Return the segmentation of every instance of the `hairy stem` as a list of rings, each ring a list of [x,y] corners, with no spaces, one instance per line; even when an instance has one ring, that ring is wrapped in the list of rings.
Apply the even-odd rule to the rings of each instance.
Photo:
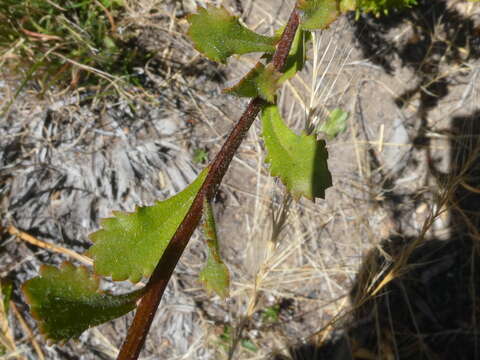
[[[246,109],[231,132],[228,138],[211,164],[206,178],[200,190],[196,196],[189,211],[171,240],[148,282],[145,293],[138,307],[133,321],[130,327],[125,341],[116,360],[136,360],[142,348],[161,299],[170,278],[191,236],[201,220],[204,200],[212,201],[233,157],[259,112],[266,102],[258,97],[251,100]],[[299,14],[295,6],[292,12],[272,59],[272,64],[276,70],[281,71],[284,66],[299,24]]]

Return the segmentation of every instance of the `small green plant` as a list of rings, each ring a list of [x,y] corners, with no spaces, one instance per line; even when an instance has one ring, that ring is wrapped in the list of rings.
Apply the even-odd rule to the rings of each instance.
[[[219,340],[218,344],[226,353],[232,345],[233,340],[232,339],[233,328],[230,326],[225,325],[223,328],[223,332],[219,335]]]
[[[275,304],[264,309],[262,313],[262,319],[263,321],[273,323],[278,321],[281,309],[279,304]]]
[[[67,0],[63,1],[53,0],[49,1],[39,0],[0,0],[0,54],[9,54],[0,63],[13,69],[18,73],[24,73],[28,80],[34,78],[44,90],[55,84],[78,86],[103,84],[115,77],[119,77],[133,84],[137,83],[133,74],[133,65],[143,60],[135,50],[126,45],[127,38],[119,35],[116,22],[124,8],[122,0],[89,0],[83,1]]]
[[[194,162],[198,164],[203,164],[207,162],[208,160],[208,151],[204,149],[200,148],[198,148],[194,150],[193,159]]]
[[[280,178],[286,189],[295,198],[303,197],[312,200],[325,197],[325,190],[333,184],[327,163],[328,154],[325,141],[317,139],[316,133],[297,134],[287,126],[276,103],[278,90],[283,82],[302,69],[305,59],[306,47],[310,39],[309,32],[326,27],[342,13],[348,11],[375,11],[369,4],[376,3],[379,9],[388,5],[408,6],[414,2],[410,0],[390,2],[380,1],[358,2],[351,0],[299,0],[292,11],[287,24],[273,37],[259,35],[248,29],[225,9],[209,6],[188,17],[190,28],[188,32],[197,49],[210,59],[225,64],[231,55],[257,52],[264,53],[257,65],[236,85],[225,91],[252,99],[215,158],[186,189],[174,196],[151,206],[139,207],[132,213],[116,211],[111,218],[101,220],[101,229],[89,236],[94,243],[87,253],[94,261],[94,274],[84,267],[76,267],[67,262],[61,268],[43,267],[39,276],[26,282],[22,288],[35,317],[39,320],[40,328],[45,336],[55,341],[65,341],[80,334],[83,330],[133,310],[140,299],[136,315],[117,359],[137,359],[166,286],[191,236],[203,217],[208,257],[207,263],[199,277],[207,289],[223,297],[228,296],[229,282],[228,268],[221,259],[211,203],[235,153],[258,114],[262,123],[262,136],[267,154],[266,159],[272,176]],[[109,294],[99,289],[98,275],[109,276],[114,280],[129,280],[136,283],[144,277],[149,277],[147,285],[141,289],[120,295]],[[329,122],[333,124],[322,130],[331,137],[342,131],[347,114],[341,111],[334,111]],[[256,352],[256,346],[246,338],[242,346]],[[272,309],[268,316],[273,319],[277,310]]]
[[[349,113],[341,109],[334,109],[330,114],[327,120],[319,126],[318,125],[317,131],[325,134],[328,140],[330,140],[334,138],[341,133],[344,132],[347,126],[346,122],[348,121]]]
[[[219,335],[219,339],[217,345],[226,353],[228,353],[234,344],[234,330],[231,326],[225,325],[223,328],[223,332]],[[249,351],[254,353],[258,351],[257,346],[249,338],[243,337],[239,341],[240,345],[245,349],[249,350]]]

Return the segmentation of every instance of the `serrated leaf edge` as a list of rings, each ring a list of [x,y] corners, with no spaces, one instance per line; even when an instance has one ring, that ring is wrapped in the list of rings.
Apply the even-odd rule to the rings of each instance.
[[[240,17],[233,15],[223,6],[218,7],[212,4],[207,4],[206,7],[201,6],[197,6],[195,13],[188,14],[186,18],[189,23],[191,18],[200,14],[200,12],[208,12],[209,9],[223,9],[228,16],[237,20]],[[224,65],[227,64],[229,57],[236,54],[229,55],[224,59],[217,58],[210,56],[200,49],[193,39],[191,35],[191,25],[187,31],[187,35],[192,41],[194,49],[204,56],[212,61],[217,62]],[[272,45],[274,47],[281,37],[275,36],[270,38],[273,40]],[[264,53],[273,53],[274,49],[273,48],[271,52],[265,50]],[[268,38],[268,36],[257,34],[259,35]],[[244,26],[243,24],[240,25]]]
[[[63,345],[67,342],[73,338],[71,338],[58,340],[51,337],[45,328],[46,322],[36,310],[37,305],[27,288],[29,281],[38,277],[43,277],[45,272],[51,270],[60,272],[67,268],[71,268],[77,272],[82,272],[89,280],[93,280],[95,288],[94,292],[100,295],[108,293],[100,288],[100,283],[101,277],[88,269],[85,265],[74,266],[70,261],[64,261],[59,267],[43,264],[40,267],[38,276],[24,282],[21,286],[21,291],[25,298],[26,302],[29,306],[32,317],[36,320],[40,333],[47,339],[47,343],[50,345],[54,344]],[[145,287],[126,294],[120,294],[117,296],[127,295],[140,298],[146,290]]]
[[[306,31],[323,30],[328,29],[332,23],[336,21],[341,14],[340,1],[334,0],[337,6],[336,12],[336,16],[331,18],[330,21],[324,24],[323,27],[313,26],[309,26],[307,27],[302,21],[301,28]],[[304,11],[305,9],[304,8],[309,0],[299,0],[297,6],[298,10]],[[329,0],[325,0],[323,1],[327,1]]]
[[[269,169],[271,176],[278,177],[282,182],[295,200],[299,200],[302,196],[311,201],[315,200],[315,196],[310,196],[300,191],[292,190],[293,188],[292,182],[286,176],[282,176],[281,171],[276,168],[272,162],[271,155],[266,148],[266,155],[264,161],[270,165]],[[317,143],[322,143],[324,150],[326,147],[326,141],[317,139],[315,135],[308,135],[304,133],[298,135],[289,128],[282,118],[283,127],[284,126],[301,139],[305,138],[309,140],[313,140]],[[325,198],[325,190],[323,190],[319,197],[321,198]],[[330,178],[330,183],[325,189],[333,185]],[[329,159],[328,158],[328,152],[326,152],[325,160]],[[276,106],[274,105],[269,105],[261,110],[263,111],[269,106]],[[262,138],[266,137],[262,129],[262,131]]]
[[[262,68],[264,72],[271,72],[272,81],[274,82],[274,88],[271,94],[265,94],[261,92],[263,91],[258,91],[257,96],[270,103],[273,103],[275,99],[275,92],[279,89],[281,85],[280,80],[283,74],[280,72],[275,70],[272,64],[264,65],[261,63],[257,63],[253,68],[234,85],[228,88],[223,89],[222,92],[235,95],[242,97],[252,97],[250,96],[241,95],[236,92],[246,81],[250,81],[249,77],[250,77],[257,72],[261,75]]]
[[[105,228],[105,223],[112,221],[118,221],[118,219],[126,218],[137,213],[139,209],[153,207],[168,201],[172,201],[176,196],[185,191],[197,181],[201,175],[205,176],[199,189],[200,189],[211,167],[207,166],[200,172],[194,180],[183,189],[175,194],[163,200],[155,201],[153,205],[143,206],[136,205],[133,211],[129,212],[127,211],[113,210],[112,213],[113,216],[100,219],[99,224],[100,228],[88,236],[91,241],[95,244],[98,239],[96,234],[106,231]],[[95,274],[106,277],[110,277],[114,281],[122,281],[127,280],[133,283],[138,283],[142,277],[147,277],[151,275],[157,264],[154,264],[150,266],[144,265],[140,277],[132,277],[131,275],[123,276],[115,276],[112,271],[99,273],[96,266],[96,258],[90,252],[93,246],[87,250],[85,254],[93,259],[93,269]],[[181,225],[183,219],[177,227]]]

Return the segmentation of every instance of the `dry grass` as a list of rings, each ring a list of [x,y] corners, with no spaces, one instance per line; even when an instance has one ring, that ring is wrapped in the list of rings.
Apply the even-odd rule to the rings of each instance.
[[[315,346],[290,351],[292,359],[313,358],[328,351],[348,350],[358,358],[408,358],[407,353],[424,353],[435,359],[428,337],[421,330],[432,310],[411,291],[410,276],[428,280],[447,275],[459,258],[444,253],[451,235],[451,219],[464,219],[469,233],[478,238],[478,227],[459,209],[458,189],[462,187],[475,194],[479,187],[467,177],[468,169],[478,161],[478,147],[472,123],[464,122],[463,129],[448,131],[451,119],[475,114],[479,106],[478,59],[470,59],[453,66],[444,61],[440,71],[421,86],[428,90],[431,84],[446,78],[458,82],[430,113],[425,136],[431,144],[416,146],[412,133],[418,130],[419,93],[398,107],[394,101],[411,88],[418,74],[397,64],[399,75],[390,77],[360,54],[344,20],[328,31],[315,34],[310,62],[302,73],[283,87],[280,102],[288,124],[299,131],[319,124],[335,106],[351,112],[348,130],[328,145],[334,182],[324,202],[292,201],[279,182],[268,175],[258,124],[248,135],[221,190],[226,199],[217,206],[221,248],[232,275],[231,297],[226,301],[206,295],[196,279],[205,257],[201,237],[195,237],[171,282],[146,345],[145,358],[200,359],[263,359],[277,351],[287,356],[288,347],[311,341]],[[176,192],[194,177],[196,165],[191,163],[189,147],[207,147],[213,154],[244,103],[228,98],[219,100],[217,83],[207,82],[217,69],[202,78],[200,87],[179,63],[210,70],[189,47],[183,33],[184,19],[174,16],[184,10],[178,1],[168,6],[161,0],[126,1],[125,26],[145,33],[144,46],[153,48],[158,39],[163,39],[157,62],[144,64],[143,70],[152,87],[147,94],[169,94],[137,105],[135,97],[128,102],[135,105],[135,118],[129,113],[127,102],[116,104],[99,99],[87,109],[79,99],[70,105],[52,105],[53,94],[41,103],[23,92],[2,122],[2,138],[8,145],[21,138],[20,148],[13,159],[1,165],[8,187],[0,187],[5,225],[11,222],[20,229],[36,231],[41,240],[80,252],[89,245],[84,238],[96,225],[96,220],[116,208],[130,209],[137,202],[148,203]],[[12,354],[44,354],[45,358],[66,358],[68,353],[84,354],[85,358],[115,358],[129,318],[90,331],[65,350],[45,346],[38,336],[29,334],[33,324],[22,305],[8,324],[0,307],[1,344]],[[0,260],[5,266],[2,277],[9,273],[22,278],[33,276],[41,261],[59,262],[43,250],[25,246],[6,235]],[[287,13],[289,2],[281,3],[282,14],[277,18],[271,14],[277,3],[242,1],[249,25],[267,33]],[[81,174],[61,185],[72,187],[71,192],[47,192],[55,177],[40,171],[46,160],[63,174]],[[395,326],[399,313],[412,320],[415,331],[401,339]],[[236,61],[228,79],[243,75],[254,60]],[[471,149],[469,159],[460,161],[461,152],[450,152],[455,143]],[[398,45],[409,41],[410,30],[406,29],[393,37]],[[432,40],[447,40],[439,25],[433,29]],[[5,85],[4,99],[12,98],[16,88]],[[476,331],[474,313],[467,327],[457,331]],[[198,122],[192,133],[184,124],[191,117]],[[146,176],[140,179],[127,166],[139,167]],[[474,241],[470,261],[472,274],[477,246]],[[478,16],[475,6],[464,9],[471,18]],[[28,203],[28,188],[31,194],[48,193]],[[265,316],[267,310],[275,308],[273,320]],[[435,288],[426,280],[425,285],[435,296]],[[462,163],[462,169],[451,169],[450,164]],[[107,287],[117,289],[125,287],[106,282]],[[402,301],[393,297],[399,286]],[[49,123],[42,107],[51,112]],[[116,178],[116,191],[108,180]],[[472,276],[468,289],[476,287]],[[394,158],[401,170],[391,166]],[[11,206],[23,199],[24,206]],[[34,214],[26,210],[36,204]],[[388,238],[398,234],[400,242]],[[193,4],[184,2],[185,11]],[[409,136],[399,137],[400,129]],[[97,213],[89,210],[93,202]],[[434,255],[424,255],[423,248]]]

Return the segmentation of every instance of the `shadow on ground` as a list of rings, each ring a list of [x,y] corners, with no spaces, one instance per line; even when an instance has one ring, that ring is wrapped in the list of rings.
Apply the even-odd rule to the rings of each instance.
[[[336,339],[319,347],[309,344],[290,349],[292,359],[326,359],[333,360],[356,359],[477,359],[480,355],[480,336],[477,325],[480,317],[480,292],[477,284],[480,277],[480,248],[478,243],[480,227],[480,193],[477,189],[480,182],[480,110],[470,116],[453,118],[452,131],[456,140],[452,140],[450,183],[444,185],[452,189],[447,206],[450,211],[450,221],[451,235],[449,239],[428,239],[408,237],[397,235],[383,241],[379,248],[372,250],[365,258],[350,294],[353,309],[344,333]]]
[[[456,10],[448,6],[446,0],[421,0],[417,6],[410,10],[379,18],[365,15],[356,20],[352,14],[350,20],[354,28],[355,36],[363,55],[372,62],[380,66],[392,76],[395,70],[394,64],[397,57],[400,62],[400,66],[406,67],[414,71],[416,78],[416,84],[395,99],[398,107],[405,107],[415,98],[419,97],[420,101],[418,113],[421,123],[419,133],[414,141],[415,145],[426,145],[427,139],[425,135],[428,114],[438,103],[442,99],[448,95],[450,85],[449,78],[443,75],[442,65],[461,68],[466,62],[480,58],[480,28],[475,26],[474,21],[464,16]],[[406,30],[401,27],[408,23],[407,40],[399,42],[392,41],[392,33],[397,34]]]
[[[318,346],[312,342],[289,349],[291,359],[327,359],[331,360],[366,359],[480,359],[480,333],[477,325],[480,318],[480,291],[477,285],[480,277],[480,246],[479,242],[480,218],[480,109],[467,116],[452,118],[450,132],[450,173],[443,173],[435,168],[435,164],[429,164],[429,169],[447,194],[445,206],[449,211],[449,239],[404,236],[400,233],[385,240],[365,257],[350,293],[352,309],[341,331],[331,340]],[[398,57],[401,65],[415,70],[417,84],[396,99],[397,106],[402,108],[414,98],[419,99],[418,118],[421,122],[414,144],[428,147],[429,143],[426,137],[428,113],[449,93],[449,79],[441,75],[441,65],[460,66],[467,61],[480,58],[480,35],[473,22],[452,9],[447,8],[446,1],[420,1],[415,10],[378,19],[366,16],[353,23],[359,46],[366,57],[390,74],[394,72],[393,59]],[[411,23],[411,38],[403,45],[395,45],[388,41],[388,34],[406,22]],[[434,36],[441,28],[445,40],[440,40]],[[275,360],[289,359],[288,357],[276,356]],[[395,206],[395,202],[390,202],[388,206]]]

